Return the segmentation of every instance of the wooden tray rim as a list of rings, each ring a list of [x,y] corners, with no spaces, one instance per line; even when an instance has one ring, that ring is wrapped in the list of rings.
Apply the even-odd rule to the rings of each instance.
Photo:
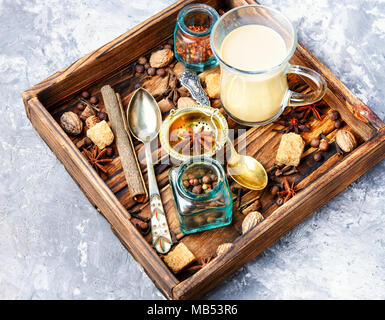
[[[184,281],[179,281],[164,264],[162,260],[128,220],[129,214],[117,198],[84,158],[80,152],[44,106],[39,100],[39,95],[52,85],[92,64],[98,63],[97,57],[101,54],[108,55],[112,52],[110,46],[116,49],[131,36],[140,30],[144,29],[148,23],[160,18],[172,10],[177,10],[193,0],[180,0],[156,15],[148,19],[119,37],[77,61],[22,93],[27,115],[37,130],[41,134],[40,128],[32,122],[31,117],[43,117],[39,120],[49,131],[56,132],[60,138],[57,142],[68,153],[76,156],[75,160],[76,168],[93,179],[89,183],[95,182],[100,189],[99,194],[103,200],[110,199],[111,211],[118,212],[120,216],[119,221],[134,238],[127,238],[121,230],[116,230],[113,224],[113,220],[103,207],[102,201],[89,199],[106,217],[114,231],[133,256],[144,268],[146,272],[167,298],[182,299],[197,297],[206,292],[237,269],[231,268],[235,263],[238,267],[252,259],[300,222],[324,204],[318,201],[313,211],[299,214],[304,204],[312,200],[312,196],[322,188],[329,188],[335,180],[346,174],[347,163],[357,166],[363,162],[371,164],[343,184],[339,184],[333,191],[332,196],[337,194],[378,162],[378,154],[384,157],[385,147],[385,132],[383,123],[363,102],[356,97],[316,58],[300,43],[297,50],[313,63],[313,68],[321,72],[326,79],[338,83],[344,90],[339,90],[346,100],[359,110],[369,110],[372,115],[369,119],[365,113],[364,118],[375,128],[376,134],[361,145],[341,161],[337,163],[326,173],[315,180],[303,189],[296,197],[296,202],[290,201],[276,210],[254,229],[234,241],[235,248],[224,255],[216,258],[207,266]],[[266,239],[272,231],[276,230],[278,224],[287,224],[287,228],[277,237]],[[60,159],[64,164],[67,170],[88,197],[87,192],[70,167]],[[148,258],[164,271],[160,276],[158,268],[151,268]],[[47,140],[42,137],[51,148],[53,142]],[[150,256],[143,257],[142,250]],[[242,255],[246,255],[247,261],[242,260]],[[263,238],[262,245],[257,242]],[[296,214],[296,219],[291,218]],[[53,151],[57,157],[57,152]]]

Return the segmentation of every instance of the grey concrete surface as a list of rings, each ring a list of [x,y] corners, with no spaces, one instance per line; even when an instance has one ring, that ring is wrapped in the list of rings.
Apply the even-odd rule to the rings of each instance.
[[[104,218],[93,208],[58,160],[33,129],[25,114],[20,94],[24,90],[114,38],[172,3],[172,0],[145,0],[141,1],[121,0],[102,1],[92,0],[0,0],[0,299],[164,299],[151,281],[113,234]],[[296,228],[205,297],[213,299],[385,299],[385,213],[384,204],[385,182],[385,162],[382,162]],[[300,40],[323,62],[357,95],[384,120],[385,76],[385,0],[325,0],[315,1],[293,0],[261,0],[263,4],[275,7],[287,14],[297,26]]]

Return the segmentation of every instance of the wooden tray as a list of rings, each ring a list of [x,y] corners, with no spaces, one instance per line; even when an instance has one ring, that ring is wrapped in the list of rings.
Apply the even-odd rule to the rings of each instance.
[[[68,137],[56,121],[62,113],[75,107],[80,92],[85,89],[101,99],[100,88],[105,84],[110,84],[122,97],[125,108],[138,80],[132,74],[132,64],[138,57],[151,51],[173,35],[177,14],[185,5],[196,1],[179,1],[121,36],[24,92],[23,97],[27,114],[34,127],[63,164],[97,210],[105,216],[114,232],[133,256],[143,267],[155,284],[168,299],[178,299],[199,298],[227,278],[239,268],[254,258],[287,232],[293,228],[380,161],[385,155],[385,134],[384,123],[363,103],[356,97],[315,57],[300,43],[290,63],[307,66],[317,71],[327,80],[328,90],[324,100],[328,107],[339,111],[344,121],[360,140],[360,145],[352,152],[342,157],[337,154],[334,142],[325,154],[325,161],[317,163],[312,160],[313,148],[308,148],[299,168],[299,173],[290,177],[301,189],[295,196],[279,208],[267,191],[262,198],[264,221],[245,235],[240,236],[240,227],[244,216],[235,210],[231,226],[186,236],[181,235],[168,183],[168,166],[158,163],[155,168],[171,231],[175,238],[185,243],[199,259],[214,255],[218,245],[225,242],[234,242],[234,248],[217,258],[196,273],[175,276],[168,268],[149,243],[150,239],[142,236],[130,220],[129,210],[142,210],[143,216],[149,216],[148,205],[137,205],[130,198],[118,155],[108,167],[108,176],[102,179],[89,164],[75,145],[76,139]],[[248,145],[247,154],[256,157],[267,168],[272,166],[281,135],[271,130],[280,127],[277,123],[259,128],[249,128],[240,138],[247,136]],[[332,121],[327,116],[321,121],[311,121],[312,132],[301,134],[307,143],[322,131],[333,141],[335,133]],[[228,10],[233,7],[256,2],[237,0],[232,1],[206,0],[202,1],[218,9]],[[255,198],[260,193],[249,191],[242,196],[242,202]],[[141,144],[135,143],[139,159],[143,159],[144,152]],[[290,85],[298,88],[301,84],[298,79],[291,79]],[[147,181],[144,160],[140,162]],[[230,127],[240,128],[230,121]]]

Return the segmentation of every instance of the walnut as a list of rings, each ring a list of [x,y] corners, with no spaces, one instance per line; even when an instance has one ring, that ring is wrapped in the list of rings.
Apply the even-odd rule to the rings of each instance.
[[[264,220],[264,218],[260,212],[256,211],[249,213],[245,218],[242,223],[242,234],[244,234],[254,227],[260,222],[263,220]]]
[[[95,115],[95,113],[93,109],[88,106],[86,106],[86,107],[82,113],[81,112],[80,118],[85,121],[85,120],[91,116]]]
[[[64,112],[60,119],[60,123],[65,132],[71,135],[77,135],[81,133],[83,128],[83,124],[78,115],[73,112]]]
[[[97,118],[94,114],[93,116],[88,117],[85,122],[86,124],[87,130],[91,128],[99,122],[98,116]]]
[[[350,132],[346,130],[338,130],[337,134],[336,135],[336,142],[338,145],[343,151],[347,153],[352,151],[357,145],[357,141],[354,135]]]
[[[221,255],[223,254],[234,246],[232,243],[224,243],[220,245],[219,245],[216,251],[217,256]]]
[[[193,99],[189,97],[180,97],[177,104],[178,108],[184,108],[184,107],[197,105],[197,102]]]
[[[174,54],[172,50],[168,49],[163,49],[153,52],[151,55],[149,63],[150,63],[151,67],[156,68],[161,68],[165,67],[170,64],[174,57]]]

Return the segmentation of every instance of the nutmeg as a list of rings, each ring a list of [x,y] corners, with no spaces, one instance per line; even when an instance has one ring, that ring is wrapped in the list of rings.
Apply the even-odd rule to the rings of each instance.
[[[357,145],[357,141],[355,137],[350,131],[344,130],[338,130],[337,134],[336,135],[336,142],[341,149],[345,152],[347,153],[352,151]]]
[[[244,234],[254,227],[260,222],[265,219],[264,218],[263,215],[259,212],[258,211],[254,211],[254,212],[249,213],[245,218],[242,223],[242,234]]]
[[[77,135],[81,133],[83,128],[83,124],[78,115],[73,112],[69,111],[71,112],[64,112],[60,119],[60,123],[65,132],[66,132],[71,135]]]
[[[224,243],[220,245],[217,248],[216,252],[217,256],[221,255],[223,254],[234,246],[232,243]]]
[[[161,68],[165,67],[170,64],[174,57],[174,54],[172,50],[168,49],[163,49],[153,52],[151,55],[149,63],[150,63],[151,67],[156,68]]]

